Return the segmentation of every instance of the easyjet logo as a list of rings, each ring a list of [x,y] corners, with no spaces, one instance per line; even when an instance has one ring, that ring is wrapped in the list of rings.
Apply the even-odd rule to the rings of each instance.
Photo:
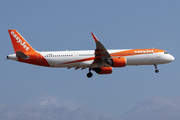
[[[138,51],[133,51],[136,53],[154,53],[154,50],[136,50]]]
[[[12,34],[15,39],[16,39],[17,43],[19,43],[27,52],[29,50],[29,46],[28,48],[25,41],[24,43],[14,32],[15,31],[11,31],[11,36]]]

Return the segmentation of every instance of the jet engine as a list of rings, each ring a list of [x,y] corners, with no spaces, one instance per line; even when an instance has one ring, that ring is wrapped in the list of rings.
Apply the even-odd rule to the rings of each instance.
[[[111,74],[112,72],[112,67],[101,67],[99,68],[94,68],[93,70],[98,74]]]
[[[126,65],[126,58],[122,57],[116,57],[118,58],[113,58],[106,61],[107,63],[113,67],[125,67]]]

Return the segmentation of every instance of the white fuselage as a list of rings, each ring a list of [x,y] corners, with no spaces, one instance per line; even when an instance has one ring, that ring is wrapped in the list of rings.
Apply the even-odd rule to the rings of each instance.
[[[47,60],[51,67],[81,67],[85,68],[90,67],[94,60],[95,59],[87,59],[89,58],[93,58],[95,57],[94,52],[94,50],[85,50],[81,51],[64,51],[46,52],[38,52]],[[120,55],[114,55],[116,56],[125,57],[127,61],[126,65],[149,65],[158,64],[162,64],[166,63],[171,62],[175,59],[174,58],[172,55],[162,52],[157,52],[159,53],[153,53],[135,54],[129,53],[129,55],[128,56]],[[118,50],[108,50],[109,53],[112,54],[117,52],[121,52],[129,49],[120,49]],[[42,58],[39,58],[39,62],[41,59]]]

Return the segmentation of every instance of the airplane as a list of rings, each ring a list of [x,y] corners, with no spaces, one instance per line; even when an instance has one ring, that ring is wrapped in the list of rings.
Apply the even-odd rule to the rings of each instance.
[[[41,52],[37,51],[30,46],[30,45],[16,30],[12,29],[13,30],[8,30],[12,44],[14,48],[15,54],[11,54],[7,56],[7,59],[9,59],[17,61],[35,65],[39,65],[39,66],[60,68],[65,67],[69,69],[71,68],[75,68],[75,70],[82,68],[80,69],[82,70],[88,68],[90,72],[88,72],[86,77],[91,78],[93,75],[91,71],[95,71],[98,74],[111,74],[112,72],[113,67],[123,67],[131,65],[154,65],[155,67],[155,72],[158,73],[159,71],[157,67],[158,64],[163,64],[168,63],[174,61],[175,58],[171,55],[166,52],[166,51],[159,49],[153,49],[155,48],[149,49],[121,49],[107,50],[104,46],[97,38],[93,33],[91,33],[94,40],[96,44],[96,49],[94,50],[64,51],[57,51]]]

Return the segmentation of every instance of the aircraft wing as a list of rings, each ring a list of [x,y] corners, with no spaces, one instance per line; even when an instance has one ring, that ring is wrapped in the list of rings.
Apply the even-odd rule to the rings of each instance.
[[[104,46],[100,41],[98,41],[97,37],[92,33],[91,33],[93,37],[96,44],[95,54],[94,52],[95,56],[95,58],[93,63],[91,67],[97,67],[98,64],[98,67],[107,67],[111,66],[104,61],[111,58],[111,56]]]

